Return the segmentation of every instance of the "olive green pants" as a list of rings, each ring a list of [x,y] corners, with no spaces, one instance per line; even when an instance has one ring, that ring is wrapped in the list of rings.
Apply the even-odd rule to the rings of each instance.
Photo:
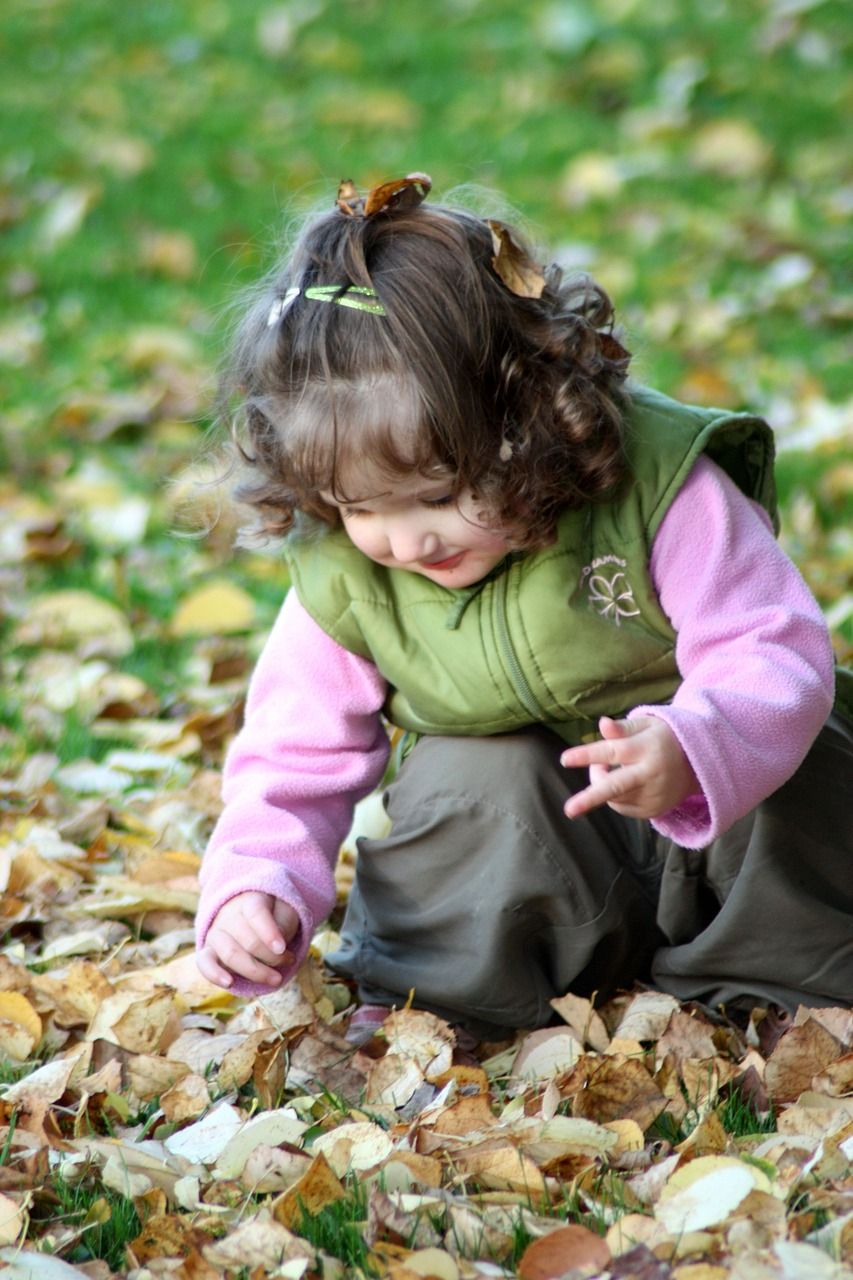
[[[846,722],[832,718],[794,778],[704,850],[686,850],[657,835],[647,822],[621,817],[605,807],[572,822],[561,811],[568,794],[586,785],[586,772],[562,769],[560,739],[543,728],[488,738],[422,738],[385,796],[392,827],[388,838],[360,840],[356,879],[344,921],[341,948],[328,959],[333,968],[357,981],[364,1002],[400,1005],[414,989],[414,1002],[485,1037],[513,1028],[542,1026],[552,1019],[551,999],[567,991],[604,996],[639,979],[684,998],[715,1005],[775,1003],[788,1007],[853,1004],[853,734]]]

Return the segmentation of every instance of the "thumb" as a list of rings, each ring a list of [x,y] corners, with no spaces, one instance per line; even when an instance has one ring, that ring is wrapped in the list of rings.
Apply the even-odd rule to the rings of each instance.
[[[274,904],[272,913],[276,924],[281,931],[286,942],[290,942],[298,930],[299,926],[299,918],[290,904],[280,899],[276,899]]]

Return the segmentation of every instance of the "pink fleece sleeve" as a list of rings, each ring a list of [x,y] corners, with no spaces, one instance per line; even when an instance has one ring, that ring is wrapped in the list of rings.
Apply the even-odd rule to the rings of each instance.
[[[196,921],[198,945],[202,945],[216,913],[233,896],[253,889],[289,902],[300,918],[292,972],[304,958],[316,925],[329,913],[335,899],[334,870],[341,842],[349,828],[355,803],[379,784],[388,756],[390,744],[379,714],[387,687],[372,663],[340,647],[309,617],[292,590],[287,597],[250,682],[244,726],[228,752],[223,775],[224,808],[204,856],[200,876],[202,891]],[[270,990],[237,977],[231,989],[238,994],[257,994]]]
[[[722,470],[707,458],[699,460],[668,511],[653,542],[650,569],[662,607],[677,631],[676,658],[683,681],[669,706],[637,706],[629,715],[649,714],[661,717],[675,733],[696,774],[703,790],[652,823],[656,829],[685,847],[703,848],[787,780],[799,766],[831,709],[834,683],[833,658],[827,627],[818,606],[795,566],[776,544],[765,512],[746,498]]]

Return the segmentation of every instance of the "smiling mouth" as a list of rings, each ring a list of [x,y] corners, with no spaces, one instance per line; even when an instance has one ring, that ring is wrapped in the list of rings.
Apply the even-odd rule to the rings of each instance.
[[[438,561],[428,562],[422,562],[422,566],[427,569],[434,570],[443,570],[455,568],[461,561],[465,554],[463,550],[454,555]]]

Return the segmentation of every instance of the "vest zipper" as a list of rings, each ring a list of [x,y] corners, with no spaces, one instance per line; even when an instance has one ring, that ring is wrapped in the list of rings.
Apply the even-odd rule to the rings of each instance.
[[[497,633],[505,668],[509,675],[517,697],[528,713],[538,722],[544,722],[548,717],[538,702],[529,685],[511,641],[508,624],[506,602],[509,572],[503,574],[497,584],[496,603]]]

